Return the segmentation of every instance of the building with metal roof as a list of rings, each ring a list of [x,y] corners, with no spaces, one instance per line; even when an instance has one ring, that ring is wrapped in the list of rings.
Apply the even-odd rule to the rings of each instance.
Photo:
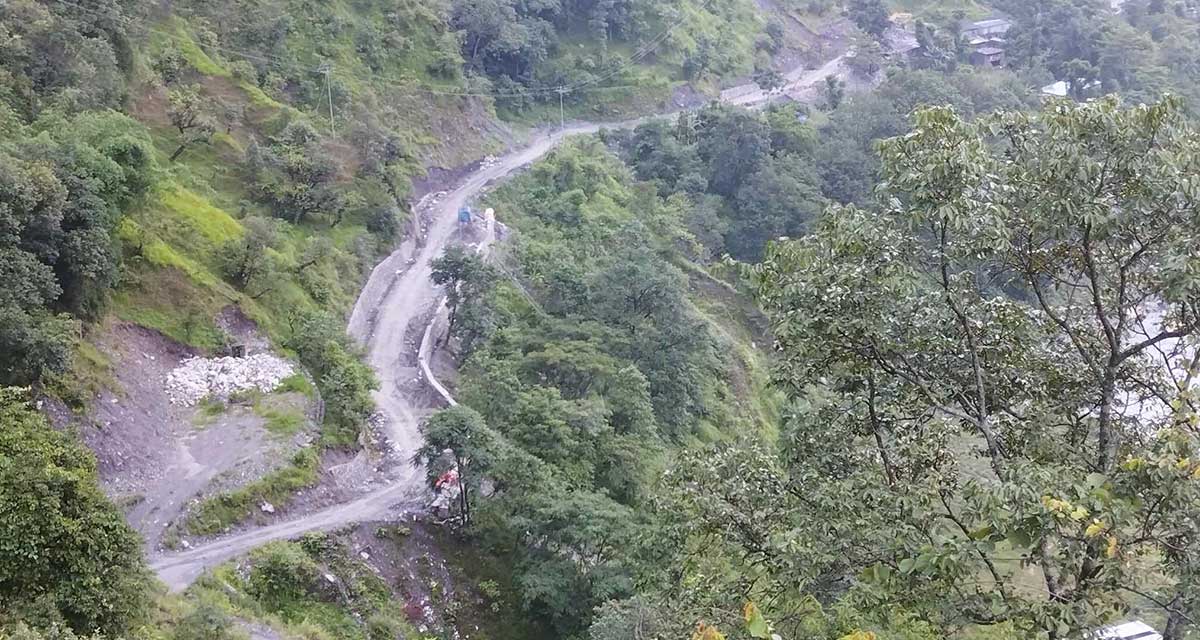
[[[1162,635],[1145,623],[1140,621],[1131,621],[1103,628],[1091,636],[1091,640],[1163,640]]]

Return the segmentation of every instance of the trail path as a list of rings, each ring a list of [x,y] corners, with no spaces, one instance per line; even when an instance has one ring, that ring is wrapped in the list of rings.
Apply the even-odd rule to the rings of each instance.
[[[404,386],[420,376],[422,359],[428,363],[430,338],[410,343],[410,326],[440,305],[441,291],[431,281],[431,264],[455,233],[457,210],[492,181],[499,180],[543,157],[568,137],[594,133],[603,128],[629,128],[666,114],[659,114],[621,123],[572,125],[554,133],[543,134],[525,148],[517,150],[472,173],[441,199],[423,201],[415,214],[427,216],[429,223],[423,238],[410,237],[373,270],[354,307],[347,331],[364,346],[381,387],[373,394],[393,453],[400,460],[409,460],[420,445],[419,424],[424,409],[407,394]],[[351,501],[297,518],[208,542],[186,551],[152,557],[149,565],[172,590],[183,589],[207,569],[268,542],[294,537],[306,532],[331,529],[356,521],[400,517],[421,507],[426,497],[422,469],[405,463],[392,470],[389,485]],[[789,90],[813,84],[841,68],[840,56],[817,70],[788,73]],[[760,91],[754,96],[742,96],[726,102],[746,106],[764,103],[773,97]],[[495,235],[489,223],[484,248]],[[427,381],[436,382],[425,367]]]
[[[748,107],[763,105],[783,95],[810,98],[814,88],[823,83],[825,78],[831,75],[843,78],[849,74],[844,62],[847,54],[841,54],[815,69],[807,70],[802,67],[792,70],[784,75],[785,84],[775,92],[767,92],[753,84],[741,85],[722,91],[723,101],[730,104]]]

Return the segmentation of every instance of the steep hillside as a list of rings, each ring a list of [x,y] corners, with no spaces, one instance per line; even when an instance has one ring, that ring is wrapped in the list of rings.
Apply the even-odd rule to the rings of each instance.
[[[421,224],[409,211],[415,179],[424,191],[437,190],[439,180],[521,138],[502,118],[533,122],[558,110],[552,87],[568,86],[564,108],[605,117],[661,105],[688,79],[711,91],[720,76],[750,72],[762,20],[746,0],[663,3],[547,3],[536,9],[510,2],[156,2],[17,0],[0,7],[0,270],[14,286],[0,296],[0,385],[32,386],[33,393],[5,392],[5,410],[27,412],[26,399],[36,402],[62,428],[75,428],[96,453],[99,476],[82,474],[83,484],[104,483],[151,547],[185,547],[205,536],[339,500],[342,481],[361,484],[378,452],[368,426],[374,377],[345,333],[345,317],[369,271],[401,236],[418,237]],[[219,356],[246,350],[281,374],[241,387]],[[170,380],[190,366],[218,371],[212,399],[181,398]],[[63,615],[79,632],[89,630],[46,598],[46,615],[18,614],[36,627]],[[132,609],[110,625],[117,630],[146,621]],[[121,551],[131,553],[129,531],[118,530]],[[14,613],[0,606],[0,626]]]
[[[537,68],[592,70],[557,74],[551,84],[572,87],[565,104],[614,117],[620,110],[659,104],[676,84],[689,78],[706,84],[722,74],[749,72],[762,19],[744,2],[573,4],[536,10],[507,8],[485,25],[483,5],[468,3],[294,2],[186,2],[135,7],[24,0],[7,6],[9,78],[6,122],[13,139],[48,134],[65,140],[82,126],[95,128],[94,145],[138,176],[110,201],[105,227],[114,241],[88,310],[64,297],[43,296],[52,309],[74,306],[85,321],[106,312],[207,352],[221,349],[227,339],[213,321],[230,304],[257,323],[275,345],[295,350],[295,317],[320,311],[345,312],[366,271],[406,225],[411,180],[430,168],[460,166],[498,149],[513,138],[493,110],[529,118],[559,98],[542,90],[546,81],[499,64],[485,30],[507,28],[494,20],[511,19],[520,33],[543,32],[538,49],[526,52],[529,61],[545,59]],[[80,358],[73,374],[61,378],[56,393],[80,410],[103,376],[101,359]],[[103,149],[115,134],[136,145],[137,155],[120,159]],[[62,33],[75,34],[56,52],[57,66],[44,57]],[[109,116],[76,116],[102,109],[125,111],[132,119]],[[52,373],[66,367],[65,351],[48,369]],[[613,85],[642,87],[605,95]]]
[[[659,198],[652,184],[636,181],[628,167],[596,137],[569,142],[484,198],[507,228],[494,263],[482,261],[471,252],[453,250],[434,263],[433,278],[452,291],[448,344],[463,364],[454,391],[461,404],[432,415],[424,430],[425,446],[419,451],[431,483],[452,469],[464,486],[457,531],[481,559],[467,568],[474,578],[500,580],[502,596],[523,611],[523,637],[583,637],[597,607],[606,600],[629,596],[639,571],[634,542],[656,526],[651,511],[659,476],[679,450],[705,442],[758,439],[770,431],[778,403],[765,389],[765,356],[754,346],[768,341],[732,286],[708,274],[685,223],[690,205],[684,197]]]

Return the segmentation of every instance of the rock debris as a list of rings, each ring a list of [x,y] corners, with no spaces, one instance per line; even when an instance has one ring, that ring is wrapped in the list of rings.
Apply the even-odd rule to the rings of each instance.
[[[242,358],[228,357],[209,358],[195,357],[185,360],[167,375],[166,390],[172,402],[177,405],[191,406],[207,397],[227,398],[234,393],[251,390],[269,392],[277,388],[280,382],[294,373],[293,364],[270,354],[256,354]]]

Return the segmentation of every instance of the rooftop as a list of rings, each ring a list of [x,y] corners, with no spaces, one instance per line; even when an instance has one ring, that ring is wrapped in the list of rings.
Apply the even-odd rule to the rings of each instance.
[[[1070,86],[1066,81],[1057,81],[1041,88],[1041,92],[1046,95],[1064,97],[1068,94]]]
[[[1106,627],[1098,631],[1094,637],[1097,640],[1162,640],[1162,636],[1151,627],[1140,621],[1134,621]]]
[[[1010,27],[1011,23],[1009,20],[1001,18],[994,18],[974,22],[969,24],[968,26],[978,29],[984,29],[1000,27]]]
[[[993,18],[971,22],[965,22],[960,23],[960,29],[962,33],[991,32],[1004,32],[1011,28],[1012,24],[1010,20],[1003,18]]]

